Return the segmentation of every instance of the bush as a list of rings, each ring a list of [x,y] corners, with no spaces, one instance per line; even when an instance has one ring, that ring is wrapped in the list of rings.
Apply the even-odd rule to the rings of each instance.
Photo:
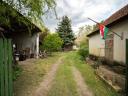
[[[44,51],[50,52],[59,51],[61,48],[63,44],[63,43],[62,39],[57,35],[59,34],[50,34],[45,37],[43,42],[41,43],[44,45],[40,46],[41,51],[42,50],[46,50]]]
[[[80,49],[78,51],[79,55],[84,59],[88,56],[89,53],[88,48],[88,47],[82,46],[84,47],[80,47]]]

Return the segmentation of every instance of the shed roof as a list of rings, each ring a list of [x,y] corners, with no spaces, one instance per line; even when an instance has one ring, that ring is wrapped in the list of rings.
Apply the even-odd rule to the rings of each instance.
[[[33,33],[37,32],[41,32],[41,29],[38,27],[33,23],[26,17],[24,16],[16,10],[7,4],[3,2],[1,6],[5,6],[2,8],[5,8],[5,10],[6,10],[4,14],[1,12],[0,11],[0,15],[3,16],[5,13],[8,20],[9,20],[10,26],[8,26],[5,24],[1,22],[0,23],[0,27],[4,29],[5,31],[4,30],[5,33],[18,32],[30,32],[31,31]],[[17,15],[12,15],[13,13],[14,11],[16,14]],[[9,9],[9,10],[6,8],[6,7],[10,8]],[[27,24],[25,24],[26,21]],[[23,20],[20,20],[21,19]]]
[[[123,18],[127,18],[128,20],[128,4],[116,12],[107,19],[105,20],[103,24],[106,26],[108,26],[108,27],[114,24],[115,23],[116,23],[121,20],[123,20]],[[88,37],[93,35],[97,33],[98,33],[99,29],[98,27],[96,30],[92,32],[87,35]]]

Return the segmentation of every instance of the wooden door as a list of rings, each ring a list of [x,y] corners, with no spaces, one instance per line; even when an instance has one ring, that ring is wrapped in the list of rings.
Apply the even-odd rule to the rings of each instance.
[[[108,35],[105,41],[105,58],[110,61],[113,61],[113,36],[115,35],[112,34],[110,35]]]

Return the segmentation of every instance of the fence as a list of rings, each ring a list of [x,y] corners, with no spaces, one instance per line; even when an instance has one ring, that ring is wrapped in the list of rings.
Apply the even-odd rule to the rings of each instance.
[[[12,52],[12,43],[10,39],[4,39],[0,38],[0,96],[13,96],[13,90],[12,92],[13,88],[13,84],[12,75],[13,71],[12,70],[12,63],[13,59]]]

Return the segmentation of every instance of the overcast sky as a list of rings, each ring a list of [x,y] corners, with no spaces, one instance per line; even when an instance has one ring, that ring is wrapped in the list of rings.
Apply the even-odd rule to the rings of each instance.
[[[89,17],[97,21],[101,21],[107,18],[115,12],[127,4],[128,4],[128,0],[55,0],[57,1],[57,5],[56,9],[58,17],[63,17],[61,16],[67,15],[72,21],[72,28],[74,32],[74,33],[78,31],[79,27],[83,26],[87,24],[94,24],[93,22],[88,20],[87,17]],[[47,27],[53,32],[55,31],[55,28],[57,28],[57,24],[59,21],[55,19],[55,18],[54,14],[50,15],[49,14],[48,18],[45,18],[43,19],[46,26]]]

